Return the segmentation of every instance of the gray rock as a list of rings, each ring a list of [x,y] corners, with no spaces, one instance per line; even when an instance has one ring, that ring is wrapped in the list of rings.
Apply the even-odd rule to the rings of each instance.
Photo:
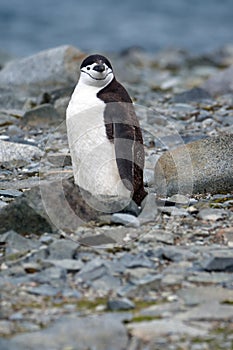
[[[210,322],[217,321],[224,321],[231,320],[233,316],[233,307],[232,305],[224,304],[220,304],[217,302],[211,300],[201,305],[199,305],[193,308],[184,315],[183,314],[183,318],[185,318],[191,321],[194,320],[199,320],[212,321]]]
[[[209,93],[214,96],[219,95],[221,95],[233,92],[233,66],[230,66],[230,67],[216,74],[208,79],[202,86],[205,90]]]
[[[2,235],[0,235],[0,243],[4,243],[6,244],[6,248],[5,253],[7,255],[19,252],[23,253],[29,251],[29,250],[38,248],[40,244],[36,241],[31,240],[33,239],[28,239],[23,237],[16,232],[12,230],[11,230]]]
[[[28,164],[31,160],[36,159],[40,159],[43,155],[45,153],[38,148],[34,146],[18,143],[16,143],[5,141],[0,140],[0,162],[6,166],[7,167],[24,166],[22,165]]]
[[[169,336],[174,335],[178,335],[195,337],[199,337],[208,334],[208,330],[201,328],[197,326],[188,325],[179,320],[179,318],[174,318],[172,319],[159,320],[155,320],[148,322],[132,323],[128,325],[129,333],[133,336],[138,338],[145,342],[155,341],[159,336],[165,335]]]
[[[119,213],[114,213],[111,217],[111,219],[112,223],[121,224],[130,227],[138,227],[140,226],[140,222],[139,219],[134,216],[129,214]]]
[[[106,271],[103,275],[98,278],[97,278],[90,282],[86,282],[97,292],[101,291],[105,294],[109,294],[115,292],[122,284],[120,278],[116,277],[111,274],[107,272],[106,274]]]
[[[79,244],[69,240],[59,240],[54,242],[49,245],[49,258],[50,260],[61,259],[59,260],[66,259],[72,259],[74,256],[79,245]]]
[[[79,243],[91,246],[99,246],[109,244],[115,244],[116,242],[115,240],[110,237],[107,236],[103,234],[99,234],[97,235],[93,235],[84,237],[79,239]]]
[[[187,260],[192,261],[197,259],[197,255],[189,250],[188,249],[184,249],[177,247],[162,247],[161,249],[154,253],[163,258],[167,259],[174,262],[179,262],[184,260],[186,261]]]
[[[62,46],[47,50],[42,51],[32,56],[10,62],[0,71],[0,86],[13,89],[18,88],[22,89],[26,92],[36,94],[40,93],[42,89],[51,90],[60,87],[75,83],[77,81],[78,67],[80,61],[84,58],[84,54],[77,49],[71,46]]]
[[[52,286],[52,287],[61,289],[64,288],[66,282],[67,274],[66,270],[60,267],[50,267],[40,272],[32,274],[30,278],[30,280],[39,284],[47,284]]]
[[[90,281],[101,278],[107,274],[109,270],[105,263],[102,259],[96,258],[84,265],[84,266],[79,273],[76,274],[76,278],[79,280],[87,282]]]
[[[54,154],[49,154],[47,157],[48,161],[54,165],[54,166],[59,167],[69,166],[72,165],[71,160],[71,156],[65,153],[58,153]]]
[[[26,291],[31,294],[36,295],[44,296],[53,297],[61,293],[61,292],[60,288],[56,288],[52,286],[49,284],[45,284],[35,287],[28,287],[27,286]]]
[[[164,153],[155,166],[155,189],[158,194],[170,196],[177,193],[187,195],[185,194],[200,193],[226,193],[232,191],[233,187],[233,134],[223,136],[213,137],[196,141]]]
[[[205,270],[210,272],[214,271],[218,272],[222,271],[223,272],[233,272],[233,253],[232,256],[226,256],[216,253],[215,255],[203,263],[202,265],[204,269]]]
[[[46,262],[46,264],[51,264],[52,266],[59,267],[63,269],[67,270],[67,272],[76,272],[80,270],[83,266],[84,265],[82,261],[81,260],[67,259],[48,259],[44,262]]]
[[[51,326],[46,329],[43,329],[37,332],[32,332],[25,334],[17,335],[6,341],[0,340],[0,348],[4,350],[39,350],[43,349],[45,344],[47,349],[66,349],[85,350],[89,349],[102,350],[122,350],[126,349],[128,341],[127,331],[121,322],[122,316],[115,314],[109,314],[105,315],[81,317],[79,318],[75,316],[66,317],[62,317]]]
[[[178,292],[178,296],[185,301],[185,305],[193,307],[193,306],[201,304],[208,304],[209,301],[221,303],[228,301],[231,302],[233,298],[233,294],[232,291],[226,289],[218,286],[209,286],[205,287],[199,286],[201,287],[186,288],[180,289]]]
[[[145,255],[143,253],[139,254],[134,254],[126,253],[128,254],[124,254],[122,258],[118,260],[118,261],[126,267],[129,268],[139,268],[137,267],[154,268],[156,264]]]
[[[97,206],[93,205],[93,198],[89,192],[85,192],[85,196],[83,192],[79,187],[74,184],[73,178],[65,179],[61,181],[56,181],[44,184],[43,186],[40,186],[40,192],[42,197],[43,207],[50,219],[56,227],[69,232],[75,230],[80,226],[84,225],[90,221],[98,221],[104,212],[94,209],[99,207]],[[107,202],[105,202],[103,209],[106,207]],[[108,205],[111,205],[110,201]]]
[[[25,125],[29,126],[44,127],[48,127],[48,125],[57,125],[62,120],[60,116],[56,110],[52,105],[48,104],[44,104],[29,110],[24,114],[22,122]]]
[[[23,192],[16,190],[12,190],[8,189],[10,190],[0,190],[0,196],[12,198],[21,196],[22,194],[23,196]]]
[[[226,210],[222,209],[219,209],[208,208],[204,209],[201,209],[198,214],[197,217],[202,220],[211,221],[216,221],[221,220],[227,217],[228,216],[228,212]]]
[[[170,216],[185,217],[189,216],[189,213],[184,208],[170,207],[159,207],[158,210],[160,212],[166,214]]]
[[[157,290],[159,289],[161,285],[162,275],[154,275],[149,273],[149,270],[147,275],[145,272],[146,272],[145,269],[141,269],[141,272],[142,276],[140,276],[140,269],[136,269],[135,271],[130,271],[129,278],[130,283],[135,285],[141,287],[145,288],[149,290]]]
[[[189,90],[175,95],[173,99],[174,102],[177,103],[185,103],[196,102],[200,102],[204,100],[212,98],[211,97],[211,95],[205,90],[201,88],[197,87]]]
[[[40,197],[40,188],[38,187],[26,192],[23,196],[16,198],[16,200],[0,210],[0,223],[1,221],[0,233],[3,233],[9,230],[14,230],[20,233],[34,233],[38,234],[46,232],[51,232],[52,228],[52,225],[43,210],[43,204]]]
[[[57,231],[58,228],[69,232],[76,229],[81,225],[85,224],[91,220],[98,221],[100,217],[103,213],[96,210],[89,206],[78,187],[74,183],[72,178],[70,179],[60,180],[49,182],[46,181],[39,186],[34,187],[19,197],[13,202],[4,207],[0,211],[0,222],[1,220],[0,234],[12,229],[20,233],[31,233],[42,234],[45,232]]]
[[[107,308],[112,311],[127,310],[133,309],[135,308],[135,304],[127,298],[119,298],[117,299],[112,299],[108,300],[107,304]]]

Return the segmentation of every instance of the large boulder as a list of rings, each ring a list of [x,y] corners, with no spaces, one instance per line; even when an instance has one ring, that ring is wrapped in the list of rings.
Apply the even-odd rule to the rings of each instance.
[[[70,46],[62,46],[46,50],[25,58],[12,61],[6,64],[4,68],[0,72],[0,82],[1,88],[6,88],[9,92],[9,90],[13,91],[18,88],[25,91],[35,94],[39,93],[43,90],[48,91],[73,84],[77,81],[78,77],[79,65],[85,55],[81,51],[74,47]]]
[[[180,194],[215,193],[225,193],[233,191],[233,134],[228,135],[208,138],[189,143],[189,144],[180,146],[174,150],[165,152],[159,159],[155,167],[155,191],[160,195],[166,195],[170,196],[176,194]]]

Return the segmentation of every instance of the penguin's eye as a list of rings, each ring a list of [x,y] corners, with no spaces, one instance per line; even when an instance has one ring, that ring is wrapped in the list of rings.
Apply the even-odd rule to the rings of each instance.
[[[87,70],[90,70],[90,67],[88,65]]]

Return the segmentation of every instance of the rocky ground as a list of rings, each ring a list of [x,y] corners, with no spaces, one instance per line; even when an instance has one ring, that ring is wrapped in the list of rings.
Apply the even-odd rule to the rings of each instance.
[[[233,186],[231,188],[233,143],[233,46],[228,46],[216,52],[198,56],[179,50],[168,50],[155,54],[149,54],[137,49],[128,50],[117,55],[110,55],[118,79],[124,83],[134,100],[143,131],[146,155],[145,182],[150,193],[155,187],[154,168],[157,161],[167,150],[176,152],[178,146],[185,150],[185,144],[195,141],[194,147],[203,147],[208,165],[189,175],[195,185],[188,193],[168,193],[155,197],[152,193],[142,212],[137,216],[127,213],[103,213],[86,204],[89,198],[73,185],[71,164],[67,142],[65,122],[65,110],[78,75],[78,67],[85,54],[72,47],[62,47],[39,53],[33,56],[7,63],[0,60],[0,157],[1,161],[0,218],[0,350],[42,349],[57,350],[162,350],[198,350],[233,349]],[[199,194],[197,177],[203,175],[210,182],[218,169],[218,184]],[[209,154],[201,144],[205,137],[216,138]],[[218,140],[227,139],[227,146],[215,160],[211,155],[219,151]]]

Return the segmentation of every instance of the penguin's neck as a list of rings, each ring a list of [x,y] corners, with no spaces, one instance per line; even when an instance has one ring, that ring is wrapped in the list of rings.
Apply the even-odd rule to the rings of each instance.
[[[79,81],[75,88],[70,101],[67,111],[67,118],[71,117],[79,112],[81,112],[98,106],[103,104],[103,103],[97,96],[97,94],[102,88],[81,83],[83,81]]]

